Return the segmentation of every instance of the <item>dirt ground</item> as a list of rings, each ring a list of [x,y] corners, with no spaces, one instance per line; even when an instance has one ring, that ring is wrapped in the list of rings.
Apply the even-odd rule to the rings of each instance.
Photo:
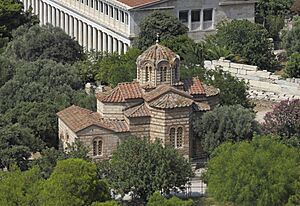
[[[263,122],[263,117],[264,119],[265,114],[272,111],[274,106],[278,103],[264,100],[258,100],[252,99],[251,102],[253,102],[256,106],[255,105],[254,110],[256,113],[256,120],[259,122]]]

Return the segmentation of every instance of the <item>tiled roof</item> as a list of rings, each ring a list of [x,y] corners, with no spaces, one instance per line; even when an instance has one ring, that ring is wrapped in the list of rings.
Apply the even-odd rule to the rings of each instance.
[[[147,106],[143,103],[143,104],[127,109],[124,113],[127,117],[147,117],[151,116],[150,112]]]
[[[147,62],[149,61],[156,65],[162,60],[166,60],[167,61],[171,64],[177,59],[179,60],[180,57],[171,50],[168,48],[157,43],[150,47],[140,55],[137,59],[137,64],[140,65],[144,63],[142,62]]]
[[[208,103],[202,102],[194,102],[194,103],[193,107],[195,111],[209,111],[210,109],[210,105]]]
[[[175,93],[168,93],[163,95],[157,99],[149,103],[150,106],[152,107],[164,109],[170,109],[184,107],[188,107],[192,105],[194,101],[191,99]]]
[[[195,95],[201,95],[206,93],[205,89],[198,77],[194,77],[191,79],[184,80],[184,90],[188,92],[190,93],[188,94]]]
[[[187,98],[193,99],[192,98],[192,96],[191,96],[186,92],[179,90],[169,85],[159,85],[157,88],[149,92],[148,92],[144,95],[144,99],[148,102],[149,102],[159,97],[164,94],[169,92],[176,93]]]
[[[132,82],[128,83],[119,83],[117,87],[112,90],[109,94],[105,94],[101,93],[97,95],[97,99],[101,101],[102,102],[107,102],[115,103],[126,102],[126,100],[133,99],[141,99],[143,96],[142,88],[140,87],[139,83],[135,82]]]
[[[117,0],[120,2],[128,6],[133,7],[133,8],[142,6],[152,3],[158,2],[161,0]]]
[[[219,94],[220,92],[220,90],[219,89],[214,87],[215,86],[207,85],[203,85],[204,89],[205,89],[206,95],[206,96],[210,97],[208,96],[215,96]]]
[[[116,132],[124,132],[128,131],[128,127],[125,121],[113,120],[103,119],[100,115],[99,113],[95,112],[73,105],[57,113],[58,117],[73,131],[76,133],[90,126],[95,125]]]

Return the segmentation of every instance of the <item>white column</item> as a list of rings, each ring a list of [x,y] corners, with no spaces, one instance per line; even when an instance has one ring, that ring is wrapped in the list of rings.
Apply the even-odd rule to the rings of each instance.
[[[47,10],[48,12],[48,5],[45,3],[43,3],[44,16],[43,17],[44,20],[43,21],[45,25],[48,21],[46,20],[48,20],[47,16],[48,16]]]
[[[83,34],[82,29],[83,31],[83,27],[82,23],[83,25],[82,21],[78,20],[78,40],[79,44],[83,46]]]
[[[118,41],[118,53],[120,56],[123,52],[123,42],[122,41]]]
[[[102,44],[103,46],[103,37],[102,32],[98,30],[97,33],[97,37],[98,35],[97,40],[97,45],[98,43],[97,47],[98,51],[103,51]]]
[[[117,52],[118,50],[118,40],[115,38],[113,38],[113,52]]]
[[[74,35],[74,19],[70,14],[69,16],[69,34],[73,39]]]
[[[55,14],[56,12],[56,26],[59,27],[60,27],[60,20],[61,22],[60,17],[60,10],[58,9],[57,8]]]
[[[39,1],[37,0],[33,0],[35,1],[34,8],[34,14],[37,15],[38,15],[39,11]]]
[[[96,51],[98,50],[98,43],[97,45],[98,35],[96,27],[95,29],[94,27],[92,32],[93,34],[93,44],[92,48]]]
[[[77,41],[78,41],[78,20],[75,18],[73,18],[74,28],[74,36]]]
[[[64,19],[65,21],[65,28],[64,26],[65,30],[64,28],[65,32],[65,33],[69,34],[69,15],[65,13]]]
[[[65,15],[64,17],[64,13],[62,10],[60,13],[60,27],[63,31],[65,26],[64,27],[65,24],[64,19]]]
[[[188,26],[190,32],[192,28],[191,23],[191,10],[189,10],[188,13]]]
[[[87,38],[88,36],[88,45],[87,49],[90,50],[92,50],[93,42],[93,37],[92,28],[89,24],[88,26],[88,33]]]
[[[87,40],[87,24],[85,23],[83,23],[83,48],[84,46],[86,50],[87,48],[88,43]]]
[[[112,46],[113,40],[112,36],[108,35],[108,52],[111,53],[112,53],[112,48],[113,50]]]
[[[52,10],[50,5],[48,5],[47,10],[47,14],[48,14],[47,18],[47,22],[51,24],[52,24]]]
[[[128,44],[125,43],[124,46],[124,52],[125,54],[128,50]]]
[[[27,9],[27,5],[28,6],[27,0],[24,0],[23,3],[24,11],[28,10]]]
[[[43,2],[40,0],[39,3],[39,18],[41,26],[43,23],[44,25],[43,16],[44,16],[43,11],[44,13],[43,6]]]
[[[56,11],[55,7],[52,7],[51,14],[52,12],[52,21],[51,21],[54,27],[55,25],[56,27]]]
[[[212,29],[216,28],[215,27],[215,18],[216,10],[215,7],[212,11]]]
[[[204,14],[203,9],[201,9],[200,14],[200,30],[203,30],[203,18],[204,20],[203,16],[204,18],[203,14],[203,12]]]
[[[108,36],[107,34],[103,32],[102,35],[103,33],[103,52],[108,52],[107,46]]]

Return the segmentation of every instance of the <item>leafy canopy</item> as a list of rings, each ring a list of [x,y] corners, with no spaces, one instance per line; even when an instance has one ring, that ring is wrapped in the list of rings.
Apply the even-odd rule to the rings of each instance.
[[[284,205],[290,200],[291,203],[296,201],[297,189],[299,192],[300,162],[300,154],[298,150],[293,148],[288,147],[276,141],[269,137],[257,136],[250,142],[245,141],[237,144],[230,143],[226,143],[217,148],[212,159],[208,162],[208,169],[205,178],[208,183],[208,193],[219,202],[226,203],[231,203],[235,205],[248,206],[256,205],[259,206],[279,206]]]
[[[231,106],[224,106],[218,107],[211,111],[205,113],[199,117],[195,119],[193,126],[194,130],[200,139],[204,150],[206,152],[210,155],[219,145],[226,141],[237,142],[244,140],[248,140],[252,138],[254,132],[258,130],[258,124],[255,120],[255,114],[251,109],[246,109],[239,105],[233,105]]]
[[[175,196],[169,199],[164,198],[159,192],[155,192],[149,199],[147,206],[193,206],[195,205],[193,201],[191,200],[182,200],[176,197]]]
[[[181,23],[177,18],[172,15],[165,12],[158,11],[154,11],[147,16],[140,22],[139,27],[140,29],[140,33],[136,41],[136,45],[139,49],[144,50],[155,43],[158,34],[161,41],[165,40],[172,37],[185,34],[188,30],[186,26]]]
[[[283,34],[282,40],[283,48],[287,51],[288,55],[292,55],[292,54],[297,52],[300,53],[300,40],[299,42],[300,36],[300,20],[296,18],[294,22],[293,21],[293,25],[292,29]]]
[[[293,78],[300,78],[300,54],[299,52],[295,52],[297,53],[294,53],[290,56],[288,61],[284,70],[284,74],[286,77]]]
[[[113,154],[110,167],[111,167],[110,179],[112,188],[118,193],[122,195],[131,192],[133,199],[145,201],[156,191],[163,191],[167,193],[173,190],[184,187],[188,180],[192,175],[191,165],[174,149],[167,146],[164,148],[158,140],[153,143],[150,143],[145,139],[130,137],[118,147],[118,148]]]

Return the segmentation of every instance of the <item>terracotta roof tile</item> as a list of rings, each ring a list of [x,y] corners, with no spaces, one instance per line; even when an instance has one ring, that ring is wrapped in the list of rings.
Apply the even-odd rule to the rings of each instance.
[[[117,0],[120,2],[124,4],[134,8],[137,7],[146,5],[152,3],[158,2],[161,0]]]
[[[126,102],[126,100],[133,99],[141,99],[143,96],[143,92],[141,86],[136,82],[132,82],[128,83],[119,83],[117,87],[113,89],[110,93],[107,94],[99,93],[96,98],[102,102],[108,102],[115,103]]]
[[[70,129],[76,133],[90,126],[95,125],[116,132],[124,132],[128,131],[128,127],[125,121],[113,120],[109,120],[103,119],[99,113],[95,112],[73,105],[57,113],[57,115]]]
[[[193,107],[195,111],[209,111],[211,109],[209,104],[204,102],[194,102],[194,103]]]
[[[161,96],[157,99],[153,101],[150,103],[148,104],[152,107],[164,109],[168,109],[184,107],[188,107],[192,105],[194,101],[191,99],[175,93],[168,93]]]
[[[128,117],[147,117],[151,116],[150,112],[148,108],[145,104],[142,104],[128,109],[123,113]]]
[[[219,89],[214,87],[215,86],[207,85],[203,85],[203,87],[204,87],[206,92],[206,96],[209,96],[207,97],[211,96],[215,96],[219,94],[220,92],[220,90]]]
[[[206,93],[205,90],[205,89],[202,84],[198,77],[194,77],[191,79],[184,80],[184,90],[188,92],[190,93],[188,94],[195,95],[201,95]]]

